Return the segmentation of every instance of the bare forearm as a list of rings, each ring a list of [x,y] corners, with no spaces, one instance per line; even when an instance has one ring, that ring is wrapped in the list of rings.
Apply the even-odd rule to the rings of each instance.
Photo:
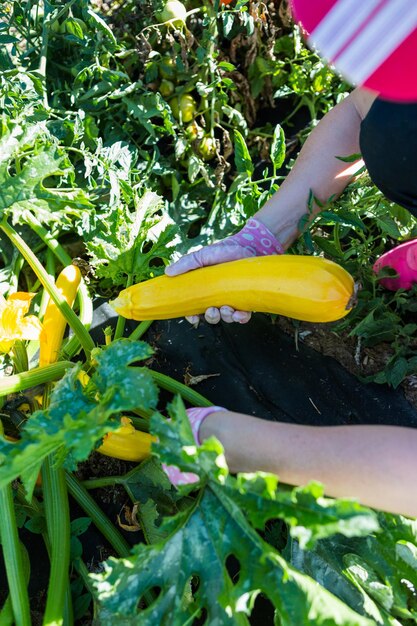
[[[238,413],[220,412],[211,414],[203,423],[200,432],[201,440],[214,434],[224,446],[227,461],[232,472],[268,471],[277,474],[282,482],[294,485],[302,485],[311,480],[317,480],[323,483],[327,494],[334,497],[355,497],[363,504],[383,510],[417,517],[417,496],[415,492],[415,477],[417,473],[417,431],[412,429],[386,426],[347,426],[317,427],[271,422]]]
[[[347,163],[337,158],[359,153],[359,136],[362,111],[357,99],[364,97],[362,93],[354,92],[333,108],[319,123],[309,136],[302,149],[291,171],[277,192],[256,215],[276,236],[286,249],[299,235],[298,227],[301,218],[307,214],[310,189],[323,204],[332,196],[338,197],[357,172],[362,164],[360,158],[354,163]],[[375,95],[365,95],[370,105]],[[313,214],[319,210],[318,205],[313,205]],[[363,109],[365,114],[367,105]]]

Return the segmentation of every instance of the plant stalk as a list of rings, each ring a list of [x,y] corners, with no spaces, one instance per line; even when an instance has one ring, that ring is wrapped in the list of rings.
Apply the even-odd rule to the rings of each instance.
[[[98,478],[85,480],[80,483],[80,486],[87,490],[91,490],[101,488],[111,487],[115,485],[123,485],[124,481],[124,476],[106,476],[104,477],[100,477]]]
[[[61,361],[47,366],[34,368],[28,371],[15,374],[11,376],[0,378],[0,397],[13,393],[19,392],[38,385],[53,381],[58,380],[64,375],[67,370],[75,366],[75,363],[68,361]]]
[[[133,341],[138,340],[142,337],[151,325],[153,322],[153,320],[147,320],[139,323],[138,325],[129,336],[129,339]]]
[[[10,484],[0,489],[0,537],[7,579],[10,595],[10,600],[13,611],[14,619],[16,626],[31,626],[30,606],[27,588],[27,575],[25,575],[25,563],[19,538],[13,499],[13,492]],[[3,428],[0,423],[0,434],[3,435]]]
[[[58,307],[81,344],[88,360],[92,349],[95,347],[91,337],[84,325],[71,308],[57,289],[55,285],[50,279],[48,274],[30,248],[23,239],[10,225],[5,218],[0,223],[0,227],[6,234],[22,255],[35,273],[42,284]]]
[[[74,262],[60,243],[39,221],[30,211],[26,211],[24,215],[25,221],[38,236],[64,267]],[[92,302],[89,296],[86,284],[82,279],[78,292],[77,297],[80,309],[80,319],[87,329],[91,325],[93,312]],[[78,339],[74,336],[68,343],[66,349],[69,352],[68,348],[70,343],[79,345]],[[69,359],[74,355],[70,354]]]
[[[95,525],[120,557],[127,557],[130,553],[130,547],[121,534],[96,503],[87,491],[76,478],[73,474],[66,472],[66,481],[68,490],[71,495],[92,520]]]
[[[122,316],[119,315],[116,326],[114,336],[114,340],[116,340],[123,336],[125,325],[126,319]],[[130,287],[133,283],[133,278],[132,274],[129,274],[127,279],[125,288],[126,288]]]
[[[194,406],[205,407],[213,406],[213,403],[197,392],[176,380],[164,374],[149,369],[150,374],[157,384],[164,389],[174,394],[179,394],[185,400],[189,402]]]
[[[47,596],[47,600],[43,622],[43,626],[62,626],[64,622],[64,613],[68,614],[67,595],[69,580],[70,552],[70,519],[69,504],[64,471],[63,467],[57,467],[58,458],[57,454],[53,454],[45,459],[42,469],[42,483],[44,498],[45,513],[49,538],[51,543],[51,552],[50,573]]]

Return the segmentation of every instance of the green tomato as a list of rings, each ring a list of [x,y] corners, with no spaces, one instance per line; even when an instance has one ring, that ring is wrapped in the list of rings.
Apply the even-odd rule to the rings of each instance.
[[[60,32],[64,34],[66,33],[71,34],[79,38],[83,38],[83,37],[87,32],[87,27],[83,20],[78,18],[70,17],[65,19],[60,26]],[[82,34],[82,37],[79,35]]]
[[[161,78],[169,80],[175,83],[176,82],[177,70],[175,60],[172,58],[167,56],[162,58],[158,64],[158,68]]]
[[[217,149],[216,140],[209,136],[205,136],[201,141],[198,147],[198,151],[203,160],[208,161],[214,158],[216,154]]]
[[[174,91],[175,87],[174,83],[171,81],[163,78],[159,86],[159,90],[162,96],[166,97],[172,95]]]
[[[176,97],[172,98],[169,102],[173,115],[179,121],[181,117],[182,122],[187,123],[192,121],[196,112],[197,108],[197,104],[195,100],[192,96],[188,94],[183,94],[180,98]]]
[[[192,123],[187,126],[185,130],[185,134],[187,138],[189,141],[193,141],[197,139],[201,139],[204,135],[204,132],[202,128],[194,121]]]
[[[175,24],[184,23],[186,18],[187,10],[183,3],[178,0],[168,0],[165,4],[161,12],[157,12],[156,16],[159,22],[163,23],[164,22],[171,21]]]
[[[58,20],[54,20],[54,21],[50,23],[50,28],[51,32],[55,33],[59,33],[60,31],[60,24]]]

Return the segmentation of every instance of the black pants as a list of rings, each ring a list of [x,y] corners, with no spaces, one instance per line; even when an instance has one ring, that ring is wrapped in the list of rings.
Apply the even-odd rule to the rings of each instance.
[[[404,104],[390,102],[377,98],[362,123],[360,134],[360,146],[363,158],[371,178],[375,185],[383,192],[386,197],[404,207],[417,217],[417,103]]]

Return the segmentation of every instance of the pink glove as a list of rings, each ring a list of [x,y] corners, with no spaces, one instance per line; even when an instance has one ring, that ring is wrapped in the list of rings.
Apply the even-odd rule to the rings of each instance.
[[[168,276],[173,276],[206,266],[213,265],[255,256],[271,255],[284,253],[283,247],[267,227],[256,219],[250,218],[244,227],[237,233],[217,243],[202,248],[182,257],[176,262],[166,267],[165,272]],[[242,323],[248,322],[252,313],[243,311],[236,311],[228,306],[224,306],[219,309],[212,307],[206,311],[205,318],[210,323],[217,323],[222,319],[226,322],[236,321]],[[198,322],[198,316],[191,316],[186,318],[192,323]]]
[[[199,430],[202,423],[207,416],[214,412],[227,410],[222,407],[216,406],[202,408],[198,407],[187,409],[187,413],[195,440],[197,445],[201,445],[199,438]],[[171,465],[161,464],[172,484],[177,485],[187,484],[191,483],[198,482],[199,478],[196,474],[189,472],[182,472],[176,467]]]

